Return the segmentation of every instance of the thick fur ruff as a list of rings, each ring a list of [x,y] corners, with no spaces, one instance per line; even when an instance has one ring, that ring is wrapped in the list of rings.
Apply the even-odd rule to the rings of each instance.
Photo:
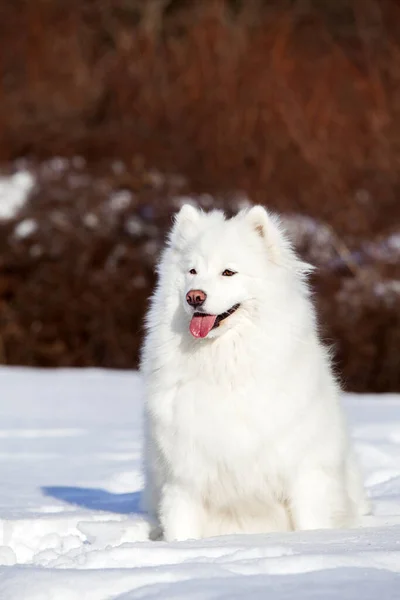
[[[355,526],[368,509],[361,478],[350,443],[339,400],[340,391],[332,372],[329,354],[319,340],[314,309],[306,279],[311,267],[298,260],[277,219],[258,205],[227,220],[219,210],[206,214],[186,204],[178,213],[158,268],[158,282],[146,320],[147,331],[143,348],[141,366],[145,387],[145,508],[153,525],[153,537],[159,533],[167,540],[182,540],[234,533],[251,533]],[[209,331],[191,325],[200,322],[199,310],[208,315],[229,315]],[[201,290],[207,298],[199,309],[190,305],[186,295],[192,290]]]

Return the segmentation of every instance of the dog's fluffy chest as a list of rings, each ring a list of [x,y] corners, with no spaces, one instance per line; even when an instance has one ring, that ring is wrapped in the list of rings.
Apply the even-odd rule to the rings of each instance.
[[[201,493],[207,495],[211,493],[218,499],[218,489],[223,488],[222,497],[239,495],[243,484],[243,473],[248,472],[246,488],[257,495],[261,482],[265,490],[266,479],[273,495],[278,494],[281,487],[280,477],[277,472],[277,466],[283,464],[279,457],[280,450],[278,438],[272,434],[274,429],[268,421],[268,416],[260,396],[256,396],[256,386],[249,383],[239,389],[230,389],[203,381],[182,383],[168,394],[158,406],[156,416],[158,436],[164,457],[174,477],[179,480],[187,480],[191,486],[194,482]]]

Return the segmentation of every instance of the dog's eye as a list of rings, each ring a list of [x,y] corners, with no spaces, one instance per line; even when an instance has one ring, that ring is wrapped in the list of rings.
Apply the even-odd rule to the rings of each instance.
[[[189,273],[192,275],[196,275],[197,273],[197,271],[193,268],[191,269],[190,269]]]
[[[236,274],[237,273],[229,269],[225,269],[222,274],[224,276],[230,277]]]

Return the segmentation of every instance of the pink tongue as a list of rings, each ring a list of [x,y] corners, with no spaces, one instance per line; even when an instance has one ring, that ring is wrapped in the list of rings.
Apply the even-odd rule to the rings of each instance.
[[[216,319],[216,315],[208,315],[200,316],[196,315],[192,317],[190,324],[190,331],[194,337],[199,338],[203,338],[207,336],[210,331],[213,327]]]

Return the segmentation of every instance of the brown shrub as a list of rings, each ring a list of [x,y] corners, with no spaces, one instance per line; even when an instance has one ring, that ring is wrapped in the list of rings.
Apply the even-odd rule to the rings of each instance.
[[[81,158],[69,160],[56,158],[42,163],[24,163],[36,176],[36,188],[30,200],[15,217],[0,223],[0,363],[40,366],[99,366],[117,368],[132,368],[137,366],[144,311],[154,283],[154,264],[174,212],[190,192],[190,187],[180,178],[144,168],[139,162],[127,169],[122,161],[103,161],[95,166],[85,166]],[[284,224],[303,257],[318,267],[314,280],[324,339],[335,346],[338,369],[347,388],[358,391],[387,391],[400,389],[399,353],[400,331],[400,236],[397,229],[346,245],[332,226],[307,216],[292,214],[284,216]],[[213,197],[205,194],[196,197],[196,201],[205,209],[216,205],[234,213],[246,201],[242,196]]]
[[[396,0],[309,0],[245,0],[129,0],[16,0],[0,6],[0,159],[8,161],[21,156],[40,157],[84,155],[94,171],[104,168],[104,158],[125,160],[130,186],[137,190],[141,205],[148,205],[159,233],[148,238],[161,240],[174,204],[165,188],[149,195],[142,165],[155,165],[163,172],[184,174],[191,182],[190,191],[224,192],[242,189],[254,200],[283,212],[309,215],[334,235],[328,246],[318,243],[321,229],[300,240],[299,248],[322,268],[317,280],[326,335],[337,342],[339,362],[349,387],[362,391],[400,389],[397,343],[399,334],[397,268],[367,245],[380,248],[390,234],[399,230],[400,155],[400,6]],[[100,364],[106,366],[130,366],[136,364],[139,339],[136,333],[144,308],[144,299],[152,283],[152,260],[144,259],[138,245],[126,245],[125,264],[112,273],[105,266],[124,238],[117,226],[103,235],[63,231],[56,255],[29,258],[9,240],[8,225],[0,244],[3,266],[0,273],[2,352],[4,362],[35,364]],[[90,185],[78,192],[64,181],[56,193],[47,180],[32,203],[36,219],[46,221],[57,195],[68,201],[68,215],[85,215],[85,201],[93,208],[102,205],[104,192]],[[138,300],[133,312],[128,309],[131,290],[124,289],[127,278],[145,276],[144,291],[134,290]],[[36,314],[48,329],[31,333]]]
[[[89,158],[118,155],[129,160],[137,152],[161,168],[182,172],[203,189],[244,189],[256,201],[266,202],[281,210],[297,209],[325,219],[353,236],[387,224],[387,213],[397,207],[399,142],[400,8],[395,0],[331,1],[324,3],[277,2],[212,0],[195,2],[153,0],[146,2],[114,0],[57,0],[32,3],[19,1],[2,7],[3,32],[0,56],[3,83],[0,120],[0,155],[5,158],[29,154],[37,156],[83,154]],[[368,192],[371,201],[359,209],[357,197],[359,190]]]

